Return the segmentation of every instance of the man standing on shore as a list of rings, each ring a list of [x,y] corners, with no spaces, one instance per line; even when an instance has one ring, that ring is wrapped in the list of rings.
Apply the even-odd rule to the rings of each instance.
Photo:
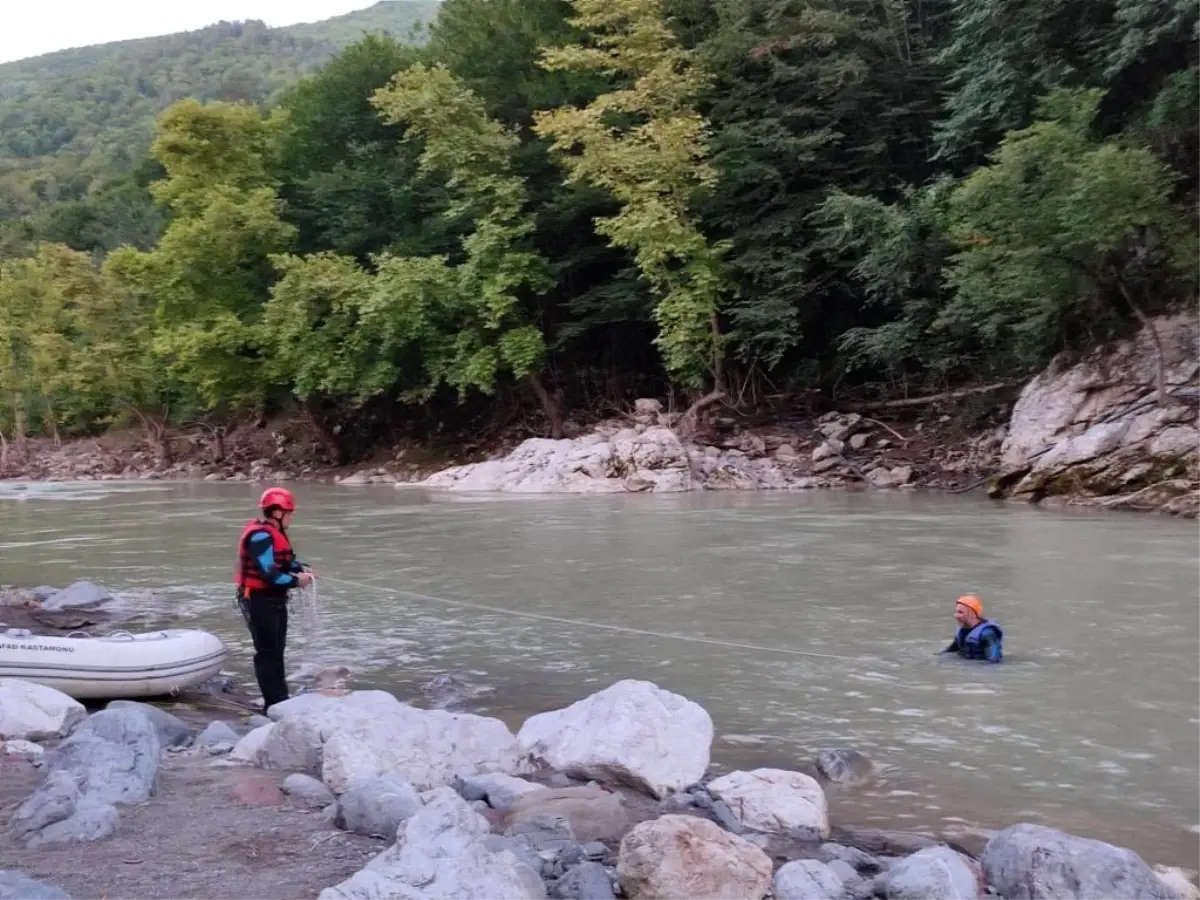
[[[242,532],[238,546],[238,560],[235,576],[238,606],[248,627],[255,648],[254,669],[263,700],[263,711],[288,698],[284,659],[288,616],[287,604],[289,589],[308,587],[313,578],[296,559],[287,530],[296,509],[295,497],[286,489],[274,487],[263,492],[259,505],[263,515],[247,523]]]
[[[1003,631],[999,624],[983,617],[983,608],[981,599],[975,595],[964,595],[956,600],[955,617],[960,626],[951,644],[940,652],[945,653],[955,652],[966,659],[983,660],[993,663],[1001,663],[1003,656]]]

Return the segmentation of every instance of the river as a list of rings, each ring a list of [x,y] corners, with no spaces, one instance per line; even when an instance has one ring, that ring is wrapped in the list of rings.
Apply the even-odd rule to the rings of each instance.
[[[294,541],[318,573],[323,626],[312,646],[294,619],[289,663],[348,664],[358,685],[384,687],[412,699],[430,676],[449,670],[494,689],[479,699],[479,709],[516,725],[530,713],[565,705],[622,677],[646,678],[703,704],[715,720],[717,765],[798,767],[823,747],[857,747],[882,767],[870,787],[830,792],[834,822],[966,831],[1032,820],[1132,847],[1150,861],[1198,868],[1200,820],[1200,572],[1196,523],[1112,513],[1050,511],[960,497],[867,493],[465,497],[413,489],[299,485]],[[29,585],[89,578],[218,634],[234,647],[236,673],[249,676],[249,642],[230,598],[231,546],[262,485],[195,483],[21,485],[0,483],[2,582]],[[986,611],[1006,628],[1006,662],[996,667],[933,655],[953,636],[953,598],[968,590],[983,595]]]

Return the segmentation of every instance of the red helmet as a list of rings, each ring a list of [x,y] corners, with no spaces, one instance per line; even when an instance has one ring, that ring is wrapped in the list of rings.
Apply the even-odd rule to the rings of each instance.
[[[266,490],[260,498],[259,507],[264,510],[273,507],[278,507],[285,511],[290,512],[296,510],[296,503],[293,494],[288,490],[277,487],[273,487]]]

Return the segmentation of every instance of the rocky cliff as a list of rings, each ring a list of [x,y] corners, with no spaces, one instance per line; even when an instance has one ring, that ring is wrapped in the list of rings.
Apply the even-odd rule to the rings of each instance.
[[[1200,403],[1200,321],[1193,314],[1153,320],[1158,339],[1145,327],[1132,339],[1097,350],[1079,359],[1063,353],[1023,389],[1016,403],[1001,451],[1001,473],[991,483],[992,497],[1153,510],[1194,517],[1200,504],[1200,432],[1197,428]]]

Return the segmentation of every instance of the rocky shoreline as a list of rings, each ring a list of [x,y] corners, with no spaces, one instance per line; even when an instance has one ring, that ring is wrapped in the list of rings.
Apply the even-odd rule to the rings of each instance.
[[[622,680],[569,706],[531,716],[514,734],[500,719],[410,705],[383,691],[330,688],[299,694],[262,716],[210,715],[186,701],[170,709],[118,700],[93,713],[51,688],[7,678],[0,681],[0,806],[7,821],[0,843],[0,897],[138,896],[143,897],[317,897],[323,900],[468,897],[591,900],[659,898],[914,898],[1040,897],[1193,898],[1200,895],[1188,872],[1147,864],[1133,851],[1037,825],[1017,824],[993,833],[976,849],[924,833],[859,828],[830,821],[825,791],[850,788],[870,773],[870,761],[851,751],[830,750],[816,760],[816,774],[765,768],[713,776],[709,763],[714,723],[701,705],[647,681]],[[230,843],[220,829],[269,835],[269,841]],[[172,856],[177,842],[189,862],[185,868]]]

